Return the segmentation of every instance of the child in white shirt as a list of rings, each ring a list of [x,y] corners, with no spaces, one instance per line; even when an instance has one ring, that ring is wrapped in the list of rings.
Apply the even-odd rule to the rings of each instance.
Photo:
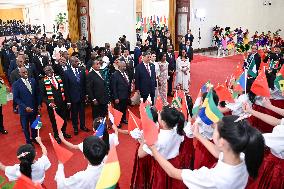
[[[5,175],[8,177],[9,181],[14,181],[18,179],[21,175],[22,174],[29,178],[34,182],[42,184],[44,181],[45,175],[45,171],[46,171],[50,168],[51,164],[47,156],[47,152],[46,148],[43,144],[40,137],[37,137],[36,140],[39,144],[42,150],[42,155],[36,162],[35,158],[36,154],[34,147],[30,144],[28,144],[20,146],[17,152],[17,158],[19,159],[20,163],[21,164],[16,164],[13,166],[4,166],[1,162],[0,165],[0,170],[1,170],[5,171]]]

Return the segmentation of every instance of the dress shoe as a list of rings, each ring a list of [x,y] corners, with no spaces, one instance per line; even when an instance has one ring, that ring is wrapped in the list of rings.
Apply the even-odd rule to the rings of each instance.
[[[4,130],[1,130],[0,133],[4,134],[8,134],[8,131]]]
[[[122,120],[122,123],[127,124],[128,124],[128,121],[126,120]]]
[[[70,134],[64,133],[63,134],[64,138],[67,138],[68,139],[72,137]]]
[[[79,131],[78,133],[78,129],[75,129],[74,131],[74,135],[78,135]]]
[[[85,132],[89,132],[91,130],[86,127],[84,127],[80,129]]]
[[[61,139],[59,137],[55,137],[55,141],[56,140],[58,144],[61,144]]]

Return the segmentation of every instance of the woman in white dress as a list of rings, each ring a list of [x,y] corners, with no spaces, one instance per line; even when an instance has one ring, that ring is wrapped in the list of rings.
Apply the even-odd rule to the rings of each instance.
[[[160,74],[158,80],[158,86],[159,94],[163,102],[164,107],[165,106],[168,105],[167,98],[167,82],[169,77],[168,74],[168,62],[166,60],[166,52],[165,54],[164,52],[160,54],[159,61]]]
[[[186,93],[190,92],[189,91],[190,73],[190,63],[185,50],[184,49],[181,51],[181,55],[177,58],[176,63],[176,88],[180,88],[181,89]]]

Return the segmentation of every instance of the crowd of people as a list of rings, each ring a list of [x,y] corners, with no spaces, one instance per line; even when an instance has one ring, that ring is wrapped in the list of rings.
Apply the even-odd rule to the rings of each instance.
[[[36,34],[41,33],[41,26],[36,25],[26,24],[21,20],[10,20],[4,21],[0,19],[0,37],[5,36],[10,36],[30,34]],[[42,30],[45,30],[45,26],[43,24],[44,29]]]
[[[95,188],[108,152],[110,148],[119,144],[118,132],[124,132],[121,124],[127,124],[127,107],[142,99],[142,103],[151,104],[149,116],[159,129],[157,140],[152,144],[145,140],[142,129],[137,128],[129,135],[138,141],[130,188],[246,188],[280,188],[284,185],[283,160],[283,120],[263,113],[264,108],[284,116],[283,107],[283,88],[275,86],[275,81],[284,62],[284,58],[279,46],[274,46],[271,51],[259,53],[257,44],[252,45],[251,51],[241,67],[241,71],[248,70],[246,89],[235,91],[235,85],[240,79],[232,77],[226,88],[237,93],[232,103],[221,99],[221,94],[214,90],[212,84],[206,84],[202,88],[194,106],[191,101],[189,90],[190,80],[190,63],[193,58],[192,42],[194,38],[190,30],[181,42],[178,57],[174,52],[169,31],[163,29],[150,31],[146,40],[142,43],[138,35],[133,57],[130,53],[130,44],[125,36],[121,36],[113,49],[107,42],[104,47],[93,47],[84,37],[76,43],[59,35],[49,38],[44,35],[40,38],[25,36],[19,39],[14,38],[4,41],[1,53],[3,67],[13,93],[13,112],[19,114],[26,144],[20,147],[17,153],[17,157],[21,163],[13,166],[6,166],[0,163],[0,168],[11,181],[16,180],[22,174],[43,185],[46,170],[51,166],[46,149],[36,131],[30,126],[42,110],[42,105],[45,104],[52,127],[54,137],[58,144],[62,143],[70,148],[82,151],[88,163],[88,167],[68,178],[65,177],[63,163],[59,162],[55,178],[58,188]],[[85,138],[81,144],[75,145],[65,139],[72,138],[71,134],[66,132],[67,120],[70,116],[75,137],[81,132],[91,132],[85,122],[86,103],[92,106],[93,129],[94,133],[107,116],[109,103],[113,104],[115,109],[123,113],[120,123],[112,126],[115,134],[108,134],[108,128],[104,132],[103,137],[92,136]],[[255,94],[251,89],[253,84],[262,70],[261,61],[267,66],[266,75],[271,94],[271,101]],[[226,115],[217,122],[202,119],[202,107],[208,103]],[[34,145],[40,145],[43,154],[36,162]],[[57,114],[64,120],[62,128],[58,130]],[[180,102],[174,105],[168,102],[168,95]],[[9,133],[3,128],[3,120],[0,119],[0,132],[5,134]],[[162,110],[157,110],[158,96],[162,103]],[[272,126],[265,127],[256,120],[261,120]],[[187,111],[181,110],[180,103],[185,104]],[[199,107],[199,113],[194,113],[194,107]],[[257,105],[261,105],[262,110],[256,109]],[[265,150],[265,145],[272,151]],[[182,93],[186,98],[178,96]],[[250,113],[252,117],[246,119]]]

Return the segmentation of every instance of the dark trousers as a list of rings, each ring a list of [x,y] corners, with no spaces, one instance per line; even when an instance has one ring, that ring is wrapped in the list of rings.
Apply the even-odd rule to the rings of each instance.
[[[31,138],[30,138],[31,136],[33,140],[34,139],[37,137],[37,131],[34,129],[30,128],[31,125],[36,118],[36,115],[34,114],[30,114],[26,115],[20,115],[20,120],[22,128],[23,131],[25,136],[26,142],[27,143],[31,144]]]
[[[83,102],[73,102],[75,103],[71,103],[71,113],[72,123],[74,130],[78,130],[78,118],[79,116],[80,124],[80,128],[84,128],[85,126],[85,103]]]
[[[173,90],[172,88],[173,80],[173,74],[169,74],[168,87],[168,94],[171,94]]]
[[[2,105],[0,105],[0,131],[3,131],[4,130],[3,119]]]
[[[66,131],[67,123],[66,114],[66,110],[67,108],[65,104],[63,107],[57,106],[57,108],[55,108],[56,113],[64,120],[64,123],[61,130],[64,134]],[[51,109],[51,107],[47,105],[47,109],[48,113],[52,126],[53,132],[55,137],[58,137],[58,131],[56,122],[54,112],[52,107]]]
[[[108,110],[107,104],[100,104],[94,105],[93,103],[92,108],[93,120],[99,117],[106,117]]]
[[[123,115],[121,121],[125,121],[126,119],[126,114],[128,99],[119,99],[119,103],[117,105],[115,102],[114,107],[114,108],[123,113]]]

